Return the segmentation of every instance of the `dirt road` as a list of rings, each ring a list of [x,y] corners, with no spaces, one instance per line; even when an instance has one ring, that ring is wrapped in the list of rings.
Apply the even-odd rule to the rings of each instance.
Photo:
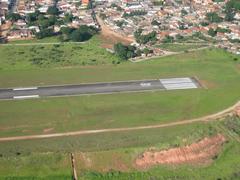
[[[232,114],[236,107],[240,106],[240,101],[238,102],[232,106],[224,110],[214,114],[198,118],[193,119],[174,122],[163,124],[155,125],[143,126],[124,128],[114,128],[108,129],[88,130],[84,130],[71,132],[57,133],[52,134],[34,135],[22,136],[8,137],[4,137],[0,138],[0,142],[9,141],[26,140],[37,139],[50,138],[54,137],[73,136],[79,135],[94,134],[108,132],[114,132],[129,131],[136,130],[149,129],[158,128],[169,127],[178,125],[191,124],[189,123],[199,122],[210,121],[214,120],[219,119],[226,116],[227,115]]]

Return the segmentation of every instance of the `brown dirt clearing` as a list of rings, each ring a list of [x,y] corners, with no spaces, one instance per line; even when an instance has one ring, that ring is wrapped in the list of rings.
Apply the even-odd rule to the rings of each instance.
[[[217,156],[221,149],[221,147],[226,140],[224,136],[220,134],[211,137],[207,137],[198,142],[192,144],[187,146],[175,148],[172,148],[167,150],[157,151],[159,152],[155,151],[148,150],[141,155],[141,156],[136,159],[135,163],[138,168],[148,168],[155,165],[162,164],[169,164],[173,165],[184,164],[204,164],[212,162],[215,157]]]
[[[112,30],[104,23],[102,19],[97,16],[97,19],[101,27],[101,30],[100,37],[102,41],[102,47],[105,48],[113,48],[113,45],[119,42],[123,42],[122,43],[127,45],[132,43],[133,41],[134,43],[134,39],[130,37],[124,36]]]

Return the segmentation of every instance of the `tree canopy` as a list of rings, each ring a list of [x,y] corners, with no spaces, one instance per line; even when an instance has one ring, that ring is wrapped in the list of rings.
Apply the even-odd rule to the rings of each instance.
[[[52,15],[58,15],[59,13],[59,11],[57,7],[55,6],[50,6],[47,11],[47,14]]]
[[[118,43],[114,45],[114,48],[115,54],[123,60],[126,60],[130,58],[136,57],[136,52],[135,54],[136,48],[135,46],[128,45],[128,46],[121,44],[123,43]]]
[[[209,21],[213,23],[218,23],[223,21],[223,18],[219,17],[219,15],[215,12],[209,12],[211,13],[207,13],[206,16],[208,20]]]

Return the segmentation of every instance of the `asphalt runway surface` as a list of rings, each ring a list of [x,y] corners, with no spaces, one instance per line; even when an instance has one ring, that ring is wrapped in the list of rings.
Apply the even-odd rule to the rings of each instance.
[[[199,83],[195,78],[190,78],[177,78],[163,79],[147,80],[125,81],[114,82],[98,83],[87,84],[71,85],[50,86],[42,87],[30,87],[7,89],[0,89],[0,99],[26,99],[30,98],[51,97],[66,96],[81,95],[100,94],[104,94],[124,92],[152,91],[157,90],[165,90],[188,89],[193,89],[201,87]]]

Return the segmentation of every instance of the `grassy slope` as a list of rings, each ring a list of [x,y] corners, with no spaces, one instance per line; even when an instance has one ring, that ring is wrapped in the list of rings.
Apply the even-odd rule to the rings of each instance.
[[[205,136],[216,132],[212,129],[210,124],[200,123],[195,123],[195,124],[172,127],[161,129],[130,131],[132,132],[110,133],[106,133],[94,135],[54,138],[37,140],[10,142],[1,143],[0,150],[0,177],[9,177],[13,176],[29,178],[36,177],[54,178],[59,177],[69,177],[70,166],[68,157],[66,153],[69,152],[89,152],[94,151],[93,156],[98,155],[107,158],[111,157],[112,152],[120,153],[124,152],[124,157],[128,157],[144,151],[144,149],[150,146],[154,146],[160,148],[167,148],[172,146],[183,145],[186,143],[190,143]],[[97,164],[99,168],[104,167],[109,162],[107,159]],[[78,164],[78,172],[82,171],[83,169],[76,153]],[[130,158],[127,162],[131,164]],[[101,151],[99,153],[95,151]]]
[[[231,141],[230,143],[224,145],[222,153],[218,157],[211,165],[203,166],[195,166],[185,165],[173,167],[169,166],[159,166],[151,169],[147,171],[138,171],[134,170],[129,172],[118,172],[99,173],[95,171],[91,172],[85,171],[80,175],[81,179],[92,180],[109,180],[115,179],[122,180],[133,179],[139,180],[152,179],[150,178],[157,179],[194,179],[199,180],[203,179],[212,180],[220,178],[221,179],[240,179],[240,158],[235,155],[240,153],[240,148],[239,143],[235,141]],[[123,155],[121,163],[125,161],[123,157],[127,158]],[[117,156],[115,153],[115,157]],[[112,155],[107,155],[110,156]]]
[[[33,43],[53,43],[60,42],[58,38],[58,36],[52,36],[54,37],[49,37],[41,39],[37,39],[23,40],[17,40],[8,42],[8,44],[18,44]]]
[[[240,137],[239,131],[233,131],[239,129],[240,118],[230,118],[222,122],[213,122],[208,125],[208,130],[202,131],[202,125],[198,130],[197,128],[195,134],[196,132],[199,136],[201,131],[205,136],[217,133],[222,133],[228,138],[228,142],[223,145],[221,152],[214,160],[213,163],[207,165],[197,166],[188,165],[170,166],[156,166],[144,171],[140,171],[135,169],[133,163],[135,159],[143,150],[143,148],[121,149],[106,151],[96,152],[82,153],[77,156],[78,167],[80,172],[82,172],[80,176],[83,179],[147,179],[151,178],[156,179],[222,179],[240,179],[240,157],[236,155],[240,153],[240,149],[239,142],[235,140]],[[186,135],[182,134],[176,138],[182,140],[187,144],[191,143]],[[167,147],[154,145],[154,146],[161,149],[165,149]],[[222,126],[225,130],[223,131],[216,128]],[[231,133],[231,137],[228,137],[229,133]],[[185,144],[181,143],[180,142],[180,146]],[[233,134],[235,138],[231,138]],[[162,146],[165,142],[161,142]],[[191,134],[191,131],[188,132]],[[169,131],[170,133],[173,131]],[[195,139],[196,142],[196,136]]]
[[[211,123],[196,123],[189,125],[178,126],[161,129],[130,131],[132,132],[111,133],[107,133],[95,135],[81,136],[61,138],[55,138],[42,140],[11,142],[1,143],[0,150],[0,179],[4,177],[12,177],[37,178],[66,179],[69,177],[70,167],[66,152],[75,152],[75,156],[77,161],[77,172],[81,179],[145,179],[150,177],[154,177],[158,179],[176,178],[185,179],[217,179],[218,177],[224,179],[237,179],[239,176],[239,168],[240,157],[235,155],[240,153],[240,144],[233,140],[223,146],[223,150],[214,163],[207,166],[178,166],[174,167],[168,166],[158,166],[142,172],[135,169],[133,162],[137,155],[144,151],[146,148],[153,147],[160,149],[165,149],[171,147],[182,146],[197,141],[203,137],[213,135],[219,131],[214,127],[220,122],[213,122]],[[116,173],[102,173],[111,170]],[[84,160],[82,155],[77,152],[84,152]],[[123,171],[121,173],[115,171]]]
[[[143,93],[137,93],[106,95],[56,98],[52,98],[35,100],[13,101],[0,101],[0,114],[2,118],[0,119],[1,129],[0,136],[5,136],[42,133],[44,129],[50,128],[54,128],[53,132],[60,132],[84,129],[93,129],[117,127],[123,127],[156,124],[185,119],[202,116],[219,111],[233,104],[239,100],[240,83],[239,83],[240,72],[236,62],[232,60],[233,56],[220,50],[215,50],[209,51],[208,50],[164,58],[158,60],[145,62],[137,64],[124,64],[117,66],[106,66],[78,68],[78,73],[72,69],[66,71],[70,74],[73,73],[80,74],[76,78],[84,82],[132,79],[140,79],[168,77],[196,76],[205,82],[209,88],[196,90],[164,91]],[[46,82],[55,81],[54,76],[48,74],[48,78],[42,80]],[[57,70],[63,73],[60,77],[68,77],[63,71]],[[4,82],[11,82],[10,78],[6,78]],[[20,79],[24,81],[32,77]],[[53,69],[50,74],[56,72]]]
[[[1,56],[0,65],[0,70],[3,71],[15,70],[19,69],[23,70],[28,70],[33,68],[60,67],[82,65],[88,65],[111,64],[113,60],[117,61],[118,59],[116,57],[109,53],[99,46],[99,41],[98,37],[95,37],[83,44],[68,44],[50,45],[14,46],[8,45],[10,46],[0,46],[0,58]],[[16,75],[15,71],[10,71],[12,75]]]
[[[0,154],[4,156],[15,155],[18,151],[26,155],[32,152],[45,152],[52,151],[56,152],[61,151],[65,152],[78,151],[94,151],[114,149],[120,148],[131,147],[141,147],[155,145],[153,146],[166,147],[173,146],[181,143],[182,137],[187,138],[190,142],[209,133],[214,133],[211,130],[210,125],[203,123],[193,123],[195,124],[177,126],[165,128],[152,129],[120,132],[105,133],[84,135],[79,136],[65,137],[54,138],[34,140],[28,140],[12,142],[1,142],[0,150]]]

